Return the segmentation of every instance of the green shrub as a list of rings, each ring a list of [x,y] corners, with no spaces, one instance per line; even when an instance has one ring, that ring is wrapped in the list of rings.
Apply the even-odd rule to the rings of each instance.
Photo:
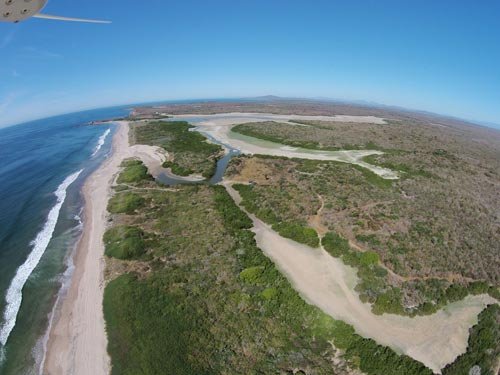
[[[489,286],[486,282],[482,281],[477,281],[469,284],[467,288],[468,292],[473,295],[477,295],[481,294],[488,293]]]
[[[335,257],[340,257],[345,254],[347,254],[350,250],[349,241],[338,234],[334,232],[329,232],[325,234],[322,240],[322,244],[325,250]]]
[[[233,233],[242,229],[250,229],[253,225],[252,220],[243,212],[240,209],[234,202],[224,187],[220,186],[213,186],[215,193],[215,203],[216,207],[222,216],[224,222],[227,227],[230,228],[232,234]]]
[[[174,162],[170,161],[166,161],[162,164],[164,168],[170,168],[173,174],[180,176],[188,176],[194,173],[193,169],[185,168]]]
[[[245,269],[241,271],[239,276],[241,280],[247,283],[257,285],[262,283],[262,279],[261,276],[264,271],[264,267],[260,266],[253,266],[255,267],[250,267]]]
[[[361,265],[365,266],[369,266],[378,264],[380,260],[379,255],[376,253],[372,251],[367,251],[362,253],[360,257],[360,261]]]
[[[136,259],[143,255],[145,251],[144,237],[144,233],[140,228],[122,225],[111,228],[105,232],[103,239],[105,244],[105,253],[108,257],[112,257],[123,260],[130,259]]]
[[[275,288],[266,288],[261,292],[261,296],[265,299],[267,300],[271,300],[275,298],[278,294],[278,290]]]
[[[479,314],[478,323],[470,329],[470,335],[468,341],[468,347],[466,353],[462,354],[451,364],[445,367],[442,372],[445,375],[471,374],[471,369],[475,367],[480,369],[480,374],[485,375],[495,375],[494,370],[500,356],[500,306],[496,304],[489,306]]]
[[[404,314],[404,310],[401,303],[402,297],[400,289],[392,287],[386,292],[380,295],[376,298],[375,302],[372,307],[372,311],[376,314],[390,313],[395,314]]]
[[[467,288],[461,285],[456,284],[452,284],[446,291],[446,298],[449,302],[453,302],[461,300],[465,298],[468,294]]]
[[[117,184],[124,184],[135,183],[140,182],[144,180],[153,180],[152,176],[148,173],[148,169],[141,161],[137,160],[127,160],[122,163],[122,167],[124,167],[124,169],[120,174],[117,180]]]
[[[285,222],[280,223],[272,225],[272,229],[279,233],[283,237],[288,238],[300,243],[310,246],[315,248],[319,246],[319,238],[315,230],[295,223]]]
[[[108,211],[114,214],[123,213],[131,215],[135,213],[137,209],[143,207],[145,203],[145,199],[135,193],[131,192],[123,192],[118,194],[117,194],[111,198],[108,204]]]
[[[500,288],[492,286],[491,285],[488,289],[488,294],[492,297],[500,301]]]
[[[366,243],[372,246],[377,246],[381,244],[376,235],[374,234],[365,235],[361,234],[357,234],[359,235],[356,235],[356,240]]]

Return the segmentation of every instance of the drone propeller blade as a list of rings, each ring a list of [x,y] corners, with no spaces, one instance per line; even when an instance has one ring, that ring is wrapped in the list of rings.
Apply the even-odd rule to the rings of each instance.
[[[45,19],[64,21],[79,22],[91,23],[108,24],[112,21],[100,20],[86,19],[76,18],[57,16],[45,14],[38,13],[33,16],[34,18]]]

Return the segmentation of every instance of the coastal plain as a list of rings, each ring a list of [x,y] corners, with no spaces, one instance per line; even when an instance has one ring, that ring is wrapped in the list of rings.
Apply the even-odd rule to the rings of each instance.
[[[494,265],[498,263],[498,219],[492,218],[499,209],[495,200],[498,184],[497,143],[463,124],[451,125],[441,119],[409,118],[405,114],[338,106],[327,110],[327,105],[277,102],[270,108],[252,103],[184,105],[135,109],[128,121],[120,122],[113,138],[113,154],[85,183],[85,227],[75,260],[75,276],[50,337],[46,373],[103,374],[158,374],[167,369],[177,374],[274,372],[278,373],[399,374],[454,373],[479,362],[486,374],[498,368],[498,316],[498,280]],[[436,223],[429,220],[424,209],[416,220],[419,201],[450,181],[469,189],[470,162],[484,169],[476,170],[475,179],[485,179],[480,211],[481,238],[465,219],[457,220],[442,239],[432,231],[449,224],[453,211],[438,207],[431,213],[444,216]],[[233,158],[220,185],[202,183],[214,173],[218,160],[231,148],[243,154]],[[478,328],[491,324],[492,347],[477,345]],[[165,186],[154,181],[163,173],[180,181],[174,186]],[[467,264],[451,259],[450,249],[457,249],[473,263]],[[468,195],[467,213],[475,214],[475,195]],[[431,252],[449,261],[436,264]],[[470,142],[469,154],[456,151]],[[440,134],[445,129],[454,135],[450,139]],[[470,254],[460,244],[468,243]]]

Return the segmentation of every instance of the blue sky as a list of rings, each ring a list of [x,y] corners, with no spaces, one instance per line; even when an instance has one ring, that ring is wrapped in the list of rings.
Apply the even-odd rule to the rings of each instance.
[[[242,97],[272,94],[281,96],[316,97],[362,100],[426,110],[481,121],[500,123],[500,0],[466,1],[428,0],[418,1],[253,0],[173,1],[91,0],[75,1],[51,0],[44,12],[61,15],[112,19],[112,25],[75,24],[32,19],[18,24],[0,23],[0,127],[50,115],[118,104],[174,99]]]

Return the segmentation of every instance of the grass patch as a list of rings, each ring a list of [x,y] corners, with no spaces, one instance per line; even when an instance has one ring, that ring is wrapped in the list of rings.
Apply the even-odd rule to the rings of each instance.
[[[196,313],[182,302],[182,295],[166,292],[168,279],[164,280],[160,275],[141,281],[131,274],[125,274],[110,282],[105,288],[103,309],[106,322],[108,338],[108,351],[112,359],[112,375],[155,374],[164,374],[167,368],[169,373],[182,375],[201,374],[215,374],[215,372],[195,366],[190,359],[190,353],[196,352],[190,339],[192,333],[200,330],[200,322],[195,321]],[[202,348],[203,352],[208,352],[210,348]]]
[[[141,257],[145,252],[144,232],[138,227],[121,225],[112,228],[106,231],[103,238],[105,246],[105,255],[123,260],[134,259]]]
[[[316,231],[313,228],[305,227],[299,224],[287,222],[281,222],[283,223],[273,224],[272,229],[279,233],[283,237],[288,238],[300,243],[310,246],[314,248],[319,247],[319,238]]]
[[[129,214],[134,214],[139,208],[143,207],[145,203],[145,199],[139,195],[132,192],[124,191],[113,196],[109,201],[107,210],[111,213],[116,214],[122,213]]]
[[[153,180],[153,177],[149,174],[146,166],[139,160],[126,160],[121,165],[124,169],[120,174],[117,180],[117,184],[128,184],[140,182],[144,180]]]
[[[218,145],[209,143],[204,135],[194,130],[195,127],[184,121],[154,121],[141,124],[137,123],[132,127],[136,143],[153,145],[161,147],[173,154],[173,160],[165,166],[172,168],[173,173],[183,176],[195,173],[201,174],[204,178],[210,178],[215,173],[217,160],[223,149]]]

